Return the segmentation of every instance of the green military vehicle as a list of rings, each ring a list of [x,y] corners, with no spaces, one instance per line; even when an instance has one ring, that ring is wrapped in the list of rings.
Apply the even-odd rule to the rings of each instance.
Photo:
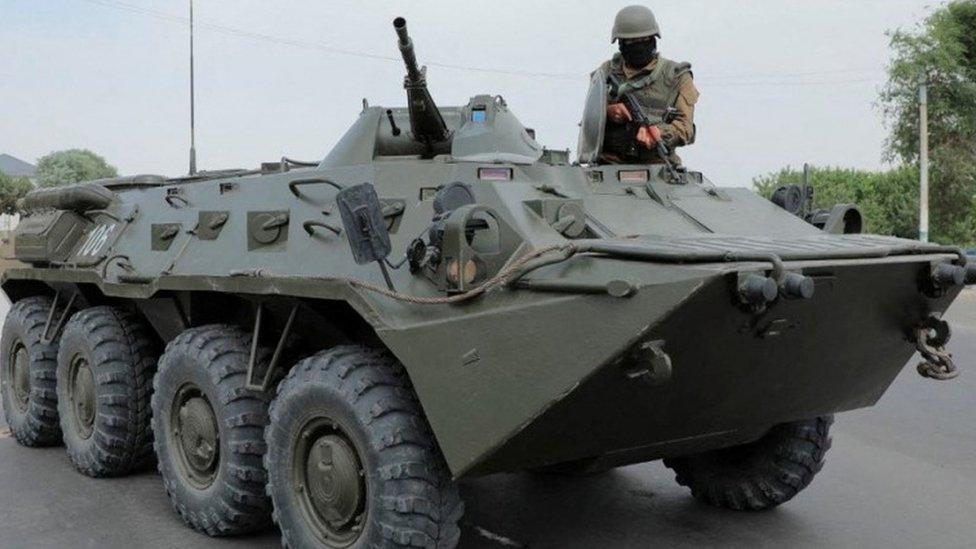
[[[543,149],[499,96],[478,95],[458,107],[435,107],[402,18],[394,22],[406,67],[407,108],[367,107],[326,158],[311,165],[284,159],[256,170],[201,173],[185,177],[135,176],[31,192],[15,237],[15,255],[26,266],[5,271],[1,287],[12,303],[0,340],[4,413],[15,438],[26,447],[64,444],[76,469],[92,477],[117,476],[156,462],[174,508],[190,526],[214,536],[253,532],[276,522],[288,547],[451,547],[457,544],[462,507],[456,481],[509,470],[594,471],[662,458],[698,499],[733,509],[763,509],[785,502],[806,486],[823,464],[833,413],[874,405],[917,348],[923,351],[922,374],[945,379],[956,373],[944,346],[949,330],[940,315],[975,274],[960,249],[895,238],[823,231],[745,189],[717,188],[697,172],[646,165],[602,165],[597,161],[606,87],[597,74],[583,122],[579,165],[568,162],[568,152]]]

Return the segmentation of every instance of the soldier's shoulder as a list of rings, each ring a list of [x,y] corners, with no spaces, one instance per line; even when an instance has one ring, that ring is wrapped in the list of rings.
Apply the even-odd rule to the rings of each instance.
[[[611,58],[603,62],[600,66],[598,70],[602,70],[606,72],[614,71],[618,71],[622,70],[623,64],[622,57],[620,53],[615,53]]]
[[[601,71],[605,74],[611,73],[614,69],[613,59],[602,62],[597,68],[590,72],[590,78],[599,71]]]
[[[659,63],[662,63],[662,68],[667,76],[671,79],[676,81],[687,75],[688,78],[693,77],[692,66],[690,62],[680,62],[662,57],[659,58]]]

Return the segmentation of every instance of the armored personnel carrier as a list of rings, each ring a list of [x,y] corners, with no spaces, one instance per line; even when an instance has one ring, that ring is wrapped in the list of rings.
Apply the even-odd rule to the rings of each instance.
[[[190,526],[212,535],[242,534],[277,522],[287,547],[453,547],[463,509],[455,482],[478,475],[521,470],[595,470],[663,458],[697,499],[733,509],[762,509],[784,503],[805,487],[823,465],[833,414],[874,404],[917,349],[923,350],[922,374],[945,379],[956,373],[944,346],[949,329],[939,316],[976,273],[959,249],[897,238],[824,232],[746,189],[716,188],[699,172],[644,165],[600,165],[598,155],[606,89],[597,76],[584,117],[578,165],[568,162],[568,153],[543,149],[499,96],[477,95],[460,107],[435,106],[402,17],[394,22],[406,68],[407,108],[367,107],[323,161],[309,165],[284,159],[256,170],[202,173],[185,177],[135,176],[31,192],[15,237],[15,257],[24,265],[5,271],[1,287],[13,304],[0,339],[4,414],[17,440],[25,446],[64,445],[76,469],[92,477],[118,476],[156,462],[174,508]]]

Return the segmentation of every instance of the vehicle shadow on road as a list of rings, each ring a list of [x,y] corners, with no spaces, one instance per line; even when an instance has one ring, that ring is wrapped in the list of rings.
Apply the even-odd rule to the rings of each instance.
[[[657,462],[618,469],[595,475],[579,477],[529,473],[495,475],[462,483],[462,496],[466,503],[461,548],[534,547],[647,547],[649,543],[662,543],[669,547],[700,547],[704,545],[765,545],[771,542],[769,531],[782,532],[787,540],[813,542],[815,526],[786,507],[766,512],[735,512],[713,508],[695,501],[686,490],[675,483],[671,472]]]

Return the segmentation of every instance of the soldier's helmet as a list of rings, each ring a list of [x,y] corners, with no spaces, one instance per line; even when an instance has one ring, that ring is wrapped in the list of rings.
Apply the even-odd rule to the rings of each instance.
[[[625,39],[640,38],[650,36],[660,37],[660,29],[653,13],[649,8],[641,5],[632,5],[621,9],[616,15],[612,31],[612,37],[611,42],[615,42],[619,39]]]

